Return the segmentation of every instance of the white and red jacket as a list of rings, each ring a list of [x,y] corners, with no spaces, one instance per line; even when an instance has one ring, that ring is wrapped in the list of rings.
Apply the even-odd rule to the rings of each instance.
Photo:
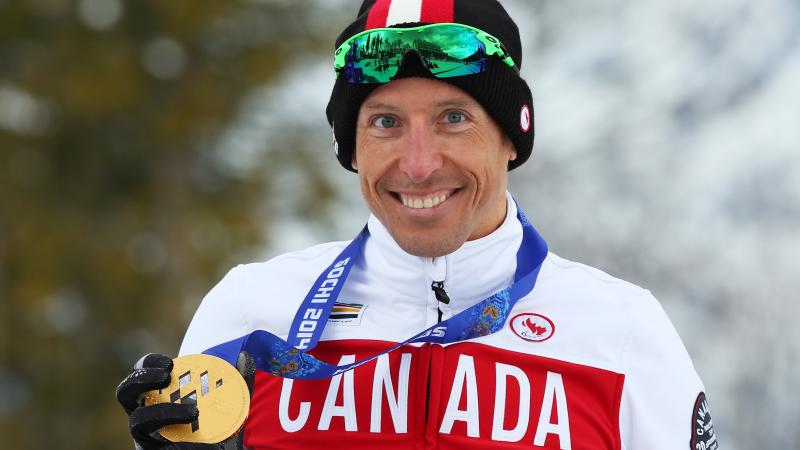
[[[664,450],[717,447],[704,398],[702,384],[681,341],[658,302],[647,291],[592,268],[549,254],[543,263],[535,289],[516,304],[505,327],[494,334],[450,345],[427,344],[409,345],[350,371],[325,380],[288,380],[258,371],[246,432],[245,446],[255,449],[492,449]],[[370,235],[362,258],[352,270],[319,345],[310,353],[325,361],[339,365],[370,356],[437,323],[440,308],[443,320],[504,288],[512,282],[522,235],[514,201],[508,200],[508,216],[500,228],[484,238],[467,242],[453,254],[433,259],[405,254],[375,217],[368,219]],[[298,307],[318,275],[331,263],[348,242],[334,242],[279,256],[267,262],[240,266],[231,271],[204,299],[187,331],[180,354],[198,353],[261,328],[285,339]],[[441,281],[451,300],[447,305],[437,301],[430,285]]]

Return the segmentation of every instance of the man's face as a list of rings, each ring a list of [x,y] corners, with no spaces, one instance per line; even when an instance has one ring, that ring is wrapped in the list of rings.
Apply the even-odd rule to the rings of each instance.
[[[356,150],[353,166],[358,170],[361,189],[370,210],[384,225],[401,248],[412,255],[433,257],[448,254],[456,250],[466,241],[486,236],[497,228],[505,218],[506,206],[507,164],[517,156],[513,145],[478,102],[462,90],[441,81],[422,78],[405,78],[388,83],[376,89],[361,106],[356,130]]]

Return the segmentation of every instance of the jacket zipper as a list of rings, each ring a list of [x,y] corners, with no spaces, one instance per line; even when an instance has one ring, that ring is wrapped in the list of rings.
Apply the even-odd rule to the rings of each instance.
[[[436,298],[439,303],[450,304],[450,299],[447,293],[444,288],[444,280],[441,281],[433,281],[431,285],[431,289],[432,289]],[[440,304],[437,309],[438,313],[438,322],[441,322],[443,313]]]
[[[437,306],[437,323],[442,322],[443,314],[441,304],[449,304],[450,300],[449,296],[444,288],[444,276],[446,276],[446,270],[442,277],[431,277],[433,280],[431,284],[431,288],[438,303]],[[429,352],[429,361],[426,387],[425,408],[425,428],[427,433],[427,428],[429,419],[430,405],[431,383],[433,365],[433,361],[431,357],[432,352]],[[436,280],[435,278],[441,278],[441,280]]]

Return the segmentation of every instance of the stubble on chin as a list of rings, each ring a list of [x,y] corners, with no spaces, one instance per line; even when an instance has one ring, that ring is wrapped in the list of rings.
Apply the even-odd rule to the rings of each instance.
[[[447,255],[455,252],[467,240],[453,233],[445,234],[441,236],[427,235],[423,232],[419,233],[398,233],[389,228],[389,231],[396,243],[408,254],[420,257],[438,257]]]

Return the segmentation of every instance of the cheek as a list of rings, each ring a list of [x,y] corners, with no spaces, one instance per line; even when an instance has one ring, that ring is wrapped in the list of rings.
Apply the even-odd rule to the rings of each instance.
[[[401,154],[402,143],[400,139],[391,139],[381,138],[369,135],[366,131],[358,130],[356,138],[356,148],[354,152],[354,158],[358,165],[359,172],[366,171],[368,178],[374,179],[389,171]]]
[[[371,197],[370,191],[371,193],[370,183],[367,177],[361,172],[359,172],[359,182],[360,188],[365,199],[369,201]]]
[[[459,138],[460,143],[463,148],[473,148],[480,151],[481,154],[487,162],[492,161],[498,158],[498,154],[501,153],[505,156],[510,142],[494,123],[489,121],[487,117],[475,126],[464,132]]]
[[[373,164],[372,158],[369,156],[375,153],[371,149],[369,138],[363,136],[362,132],[357,133],[355,150],[353,154],[354,165],[356,165],[359,171],[359,173],[368,172]]]
[[[481,132],[481,130],[471,130],[464,134],[463,137],[456,146],[454,146],[455,151],[454,155],[464,163],[468,165],[478,174],[482,175],[484,178],[493,179],[507,171],[507,167],[511,154],[501,135],[489,132]]]
[[[357,147],[356,153],[354,151],[361,186],[365,193],[375,190],[375,186],[386,173],[390,166],[390,161],[381,153],[381,149],[370,144],[368,138]]]

